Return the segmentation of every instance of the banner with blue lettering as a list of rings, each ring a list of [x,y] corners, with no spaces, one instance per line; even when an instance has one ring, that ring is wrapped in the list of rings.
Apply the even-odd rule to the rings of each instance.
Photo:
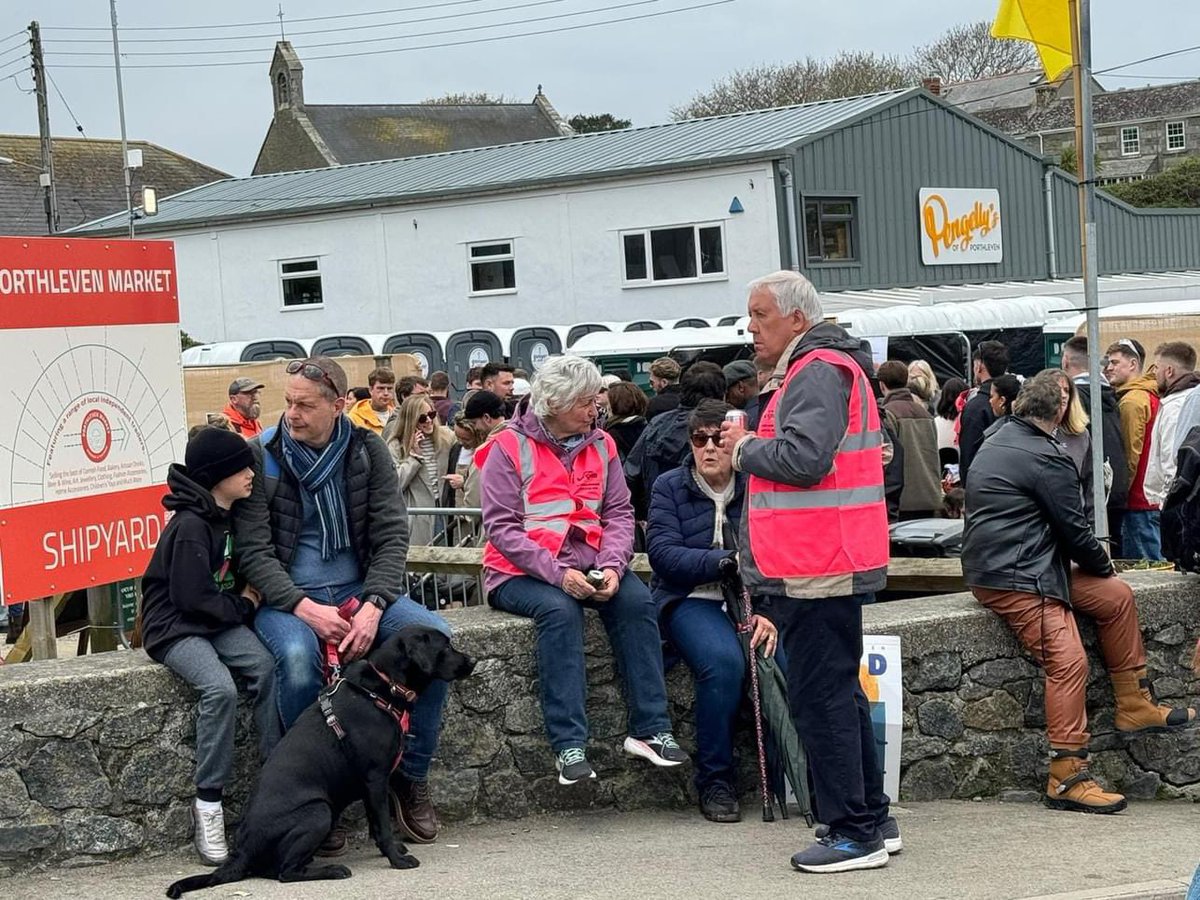
[[[876,741],[877,756],[883,770],[885,791],[893,802],[898,801],[900,778],[901,743],[903,727],[903,694],[900,638],[896,636],[879,636],[863,635],[864,650],[860,665],[860,680],[869,702]]]

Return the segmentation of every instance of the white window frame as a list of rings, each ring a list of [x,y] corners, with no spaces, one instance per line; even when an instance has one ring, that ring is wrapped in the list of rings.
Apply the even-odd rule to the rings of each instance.
[[[467,270],[467,289],[469,297],[484,297],[504,295],[513,295],[518,293],[516,277],[515,254],[515,248],[516,242],[514,238],[498,238],[493,240],[473,241],[466,244]],[[511,261],[513,265],[513,278],[514,286],[510,288],[500,288],[488,290],[474,290],[473,268],[475,264],[493,263]],[[497,245],[508,245],[508,252],[481,256],[473,255],[473,249]]]
[[[725,281],[729,281],[725,224],[723,220],[670,224],[637,229],[626,229],[618,232],[618,244],[622,287],[629,288],[655,287]],[[655,232],[691,228],[693,233],[693,244],[698,274],[694,277],[655,279],[651,247],[651,235]],[[707,228],[717,228],[720,234],[722,271],[713,273],[702,273],[699,230]],[[645,253],[646,277],[641,279],[630,279],[626,277],[627,269],[625,253],[625,238],[641,234]]]
[[[1186,150],[1186,120],[1179,120],[1165,122],[1165,132],[1166,148],[1167,152],[1180,152]],[[1172,126],[1179,126],[1179,132],[1177,136],[1179,142],[1179,146],[1172,146],[1172,137],[1171,130]]]
[[[321,270],[321,260],[319,256],[277,259],[277,268],[280,296],[280,310],[286,312],[321,309],[325,307],[325,295],[323,274]],[[289,281],[313,277],[319,278],[321,286],[321,302],[312,304],[294,304],[290,305],[286,303],[285,283]],[[310,262],[315,264],[316,269],[300,272],[284,273],[284,265]]]
[[[1136,126],[1124,126],[1120,128],[1119,136],[1121,156],[1125,157],[1136,156],[1140,155],[1140,127]],[[1126,150],[1127,144],[1132,144],[1133,150]],[[1132,137],[1131,139],[1126,136],[1128,132],[1132,132]]]

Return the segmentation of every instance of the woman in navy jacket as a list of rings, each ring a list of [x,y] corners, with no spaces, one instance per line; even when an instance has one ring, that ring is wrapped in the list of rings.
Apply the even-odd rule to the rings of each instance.
[[[734,786],[733,725],[743,694],[746,661],[735,628],[725,610],[718,580],[720,561],[735,555],[737,527],[742,514],[744,479],[732,471],[730,448],[721,446],[721,424],[731,405],[715,400],[702,400],[688,420],[692,457],[682,466],[663,474],[654,484],[648,518],[648,554],[654,574],[651,587],[663,636],[678,652],[693,673],[696,689],[695,711],[697,732],[695,775],[702,815],[715,822],[739,822],[740,811]],[[767,618],[754,616],[753,644],[765,643],[768,656],[775,651],[776,629]]]

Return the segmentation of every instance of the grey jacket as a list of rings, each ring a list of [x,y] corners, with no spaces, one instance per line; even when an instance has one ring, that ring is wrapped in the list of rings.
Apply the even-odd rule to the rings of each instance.
[[[927,512],[931,514],[941,509],[943,495],[941,487],[940,464],[934,420],[924,403],[914,397],[910,390],[902,389],[889,392],[880,405],[881,413],[891,418],[893,427],[903,448],[903,487],[898,508],[902,512]]]
[[[850,381],[839,368],[819,361],[806,366],[788,385],[775,408],[776,434],[772,439],[747,438],[738,445],[734,460],[735,469],[780,483],[806,488],[818,484],[830,471],[849,424]],[[847,575],[816,578],[772,579],[761,574],[753,560],[749,535],[749,505],[740,525],[741,571],[746,586],[757,595],[771,594],[808,599],[871,593],[882,589],[886,582],[886,567]],[[792,364],[815,349],[832,349],[849,355],[866,374],[874,371],[870,355],[862,350],[858,341],[837,325],[822,323],[809,330],[786,350],[760,398],[764,411]],[[828,540],[830,536],[801,534],[795,540]],[[752,503],[752,494],[747,490],[746,504]]]
[[[377,595],[389,603],[404,595],[405,563],[409,543],[406,511],[391,456],[380,438],[369,431],[355,427],[345,459],[345,487],[351,539],[363,576],[362,596]],[[299,483],[286,466],[270,466],[275,475],[264,475],[264,454],[271,454],[275,460],[282,460],[281,435],[276,431],[263,446],[261,436],[248,442],[254,458],[254,480],[251,496],[233,505],[234,536],[239,572],[262,593],[265,604],[289,612],[306,595],[290,578],[289,569],[303,518]]]

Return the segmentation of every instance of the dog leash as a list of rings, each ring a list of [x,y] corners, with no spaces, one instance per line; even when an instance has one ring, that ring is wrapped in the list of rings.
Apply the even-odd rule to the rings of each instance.
[[[324,642],[325,679],[327,684],[331,684],[340,679],[342,667],[338,650],[338,642]],[[337,607],[338,616],[349,623],[362,605],[357,597],[350,597]]]

